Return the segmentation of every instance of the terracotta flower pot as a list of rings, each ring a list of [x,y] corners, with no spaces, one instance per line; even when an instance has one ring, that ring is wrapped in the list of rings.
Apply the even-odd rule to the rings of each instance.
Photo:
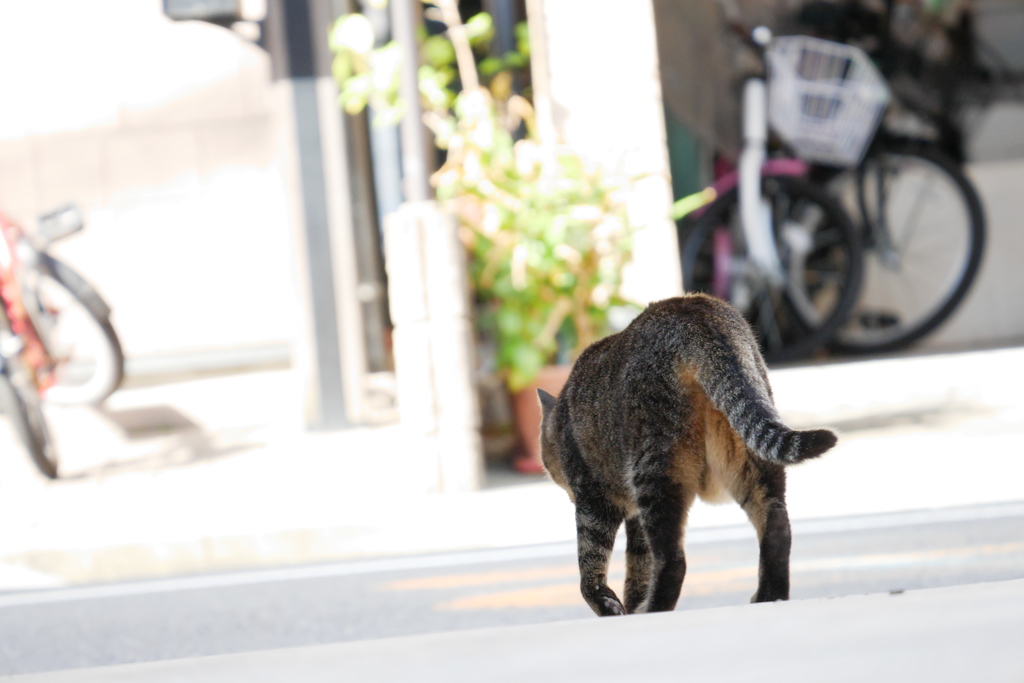
[[[512,394],[512,402],[516,431],[520,442],[521,452],[513,461],[514,469],[524,473],[543,473],[544,469],[541,461],[539,442],[540,433],[541,411],[536,389],[542,389],[557,397],[569,377],[571,366],[565,365],[553,365],[543,367],[534,382],[525,388]]]

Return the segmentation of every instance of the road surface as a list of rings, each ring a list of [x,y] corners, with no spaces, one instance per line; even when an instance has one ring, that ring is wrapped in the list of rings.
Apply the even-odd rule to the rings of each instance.
[[[591,614],[580,597],[572,544],[542,546],[355,562],[0,595],[0,675],[259,650],[442,631],[587,618]],[[794,527],[791,598],[798,599],[901,591],[1024,577],[1024,503],[797,523]],[[677,611],[745,604],[756,586],[757,546],[747,528],[697,529],[687,539],[688,572]],[[617,552],[611,571],[613,587],[621,587],[624,557]]]

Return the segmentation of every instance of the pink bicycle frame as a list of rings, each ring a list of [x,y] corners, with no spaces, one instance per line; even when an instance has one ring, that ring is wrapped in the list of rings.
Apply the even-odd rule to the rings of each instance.
[[[796,177],[803,177],[809,173],[810,165],[802,159],[788,158],[775,158],[769,159],[762,165],[761,177],[775,177],[779,176]],[[738,169],[732,168],[716,178],[712,186],[718,196],[728,192],[738,186],[739,178]],[[707,205],[694,211],[693,216],[699,216],[707,209]]]
[[[732,234],[727,230],[716,230],[713,236],[713,263],[712,294],[728,301],[731,281],[730,265],[733,251]],[[762,178],[776,176],[803,177],[809,172],[810,166],[802,160],[793,158],[777,158],[768,160],[762,165],[761,174]],[[731,168],[719,176],[712,185],[717,197],[737,187],[740,175],[737,169]],[[706,205],[692,212],[696,216],[701,215],[710,205]]]

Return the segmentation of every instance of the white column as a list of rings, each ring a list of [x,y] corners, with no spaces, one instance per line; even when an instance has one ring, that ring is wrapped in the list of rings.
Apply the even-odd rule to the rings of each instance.
[[[479,489],[483,478],[483,462],[478,401],[472,375],[475,366],[464,248],[457,238],[454,220],[433,202],[407,202],[386,219],[386,245],[391,315],[395,327],[393,336],[398,408],[401,424],[412,436],[423,437],[427,452],[423,456],[436,458],[438,469],[438,491],[462,492]]]
[[[624,294],[642,304],[682,293],[677,234],[670,216],[672,197],[652,0],[527,0],[531,39],[534,85],[539,127],[547,142],[565,142],[588,161],[595,162],[617,177],[642,176],[628,200],[631,222],[645,227],[636,235],[634,261],[625,273]]]

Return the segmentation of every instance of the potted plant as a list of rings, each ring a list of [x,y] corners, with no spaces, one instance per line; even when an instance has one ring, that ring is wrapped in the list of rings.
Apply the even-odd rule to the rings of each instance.
[[[460,238],[467,249],[480,333],[494,344],[496,369],[502,373],[513,400],[518,431],[526,454],[516,462],[521,471],[541,471],[536,449],[539,420],[535,387],[558,393],[568,374],[568,365],[583,348],[610,332],[609,317],[614,309],[631,305],[620,295],[623,268],[632,255],[632,235],[622,195],[629,182],[612,182],[566,147],[539,142],[530,101],[511,92],[512,71],[526,65],[528,54],[525,30],[520,29],[520,49],[501,58],[481,57],[473,51],[485,49],[493,25],[485,13],[461,23],[455,0],[440,0],[438,16],[447,27],[446,35],[431,36],[422,42],[419,78],[425,122],[434,133],[437,146],[446,151],[446,161],[431,179],[439,199],[458,217]],[[340,18],[331,32],[342,105],[353,113],[372,102],[385,121],[395,121],[402,109],[397,99],[397,52],[393,44],[373,50],[365,35],[371,28],[359,14]],[[513,131],[526,129],[517,141]]]

